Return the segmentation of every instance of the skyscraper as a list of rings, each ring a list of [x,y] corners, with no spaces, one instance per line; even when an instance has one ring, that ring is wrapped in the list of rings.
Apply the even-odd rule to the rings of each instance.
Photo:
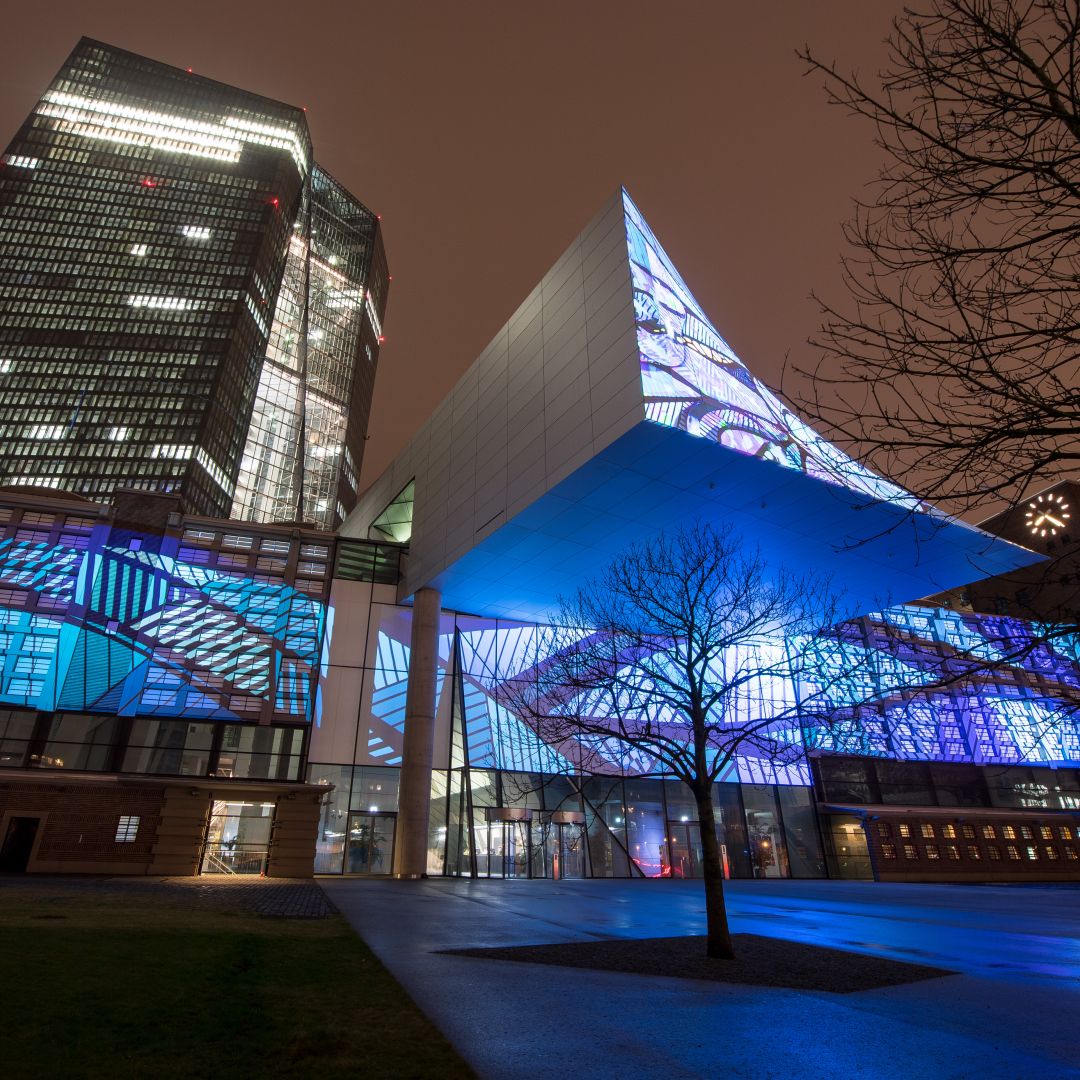
[[[100,499],[123,487],[178,493],[190,512],[281,522],[300,517],[330,527],[352,507],[379,344],[387,277],[376,218],[314,165],[304,111],[90,40],[82,39],[6,150],[0,181],[0,484],[57,488]]]

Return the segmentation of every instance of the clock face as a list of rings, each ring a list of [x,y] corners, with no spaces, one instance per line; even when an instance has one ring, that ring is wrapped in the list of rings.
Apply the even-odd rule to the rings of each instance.
[[[1052,537],[1067,528],[1070,517],[1069,506],[1063,495],[1044,494],[1038,496],[1028,504],[1025,518],[1027,526],[1033,535],[1041,537]]]

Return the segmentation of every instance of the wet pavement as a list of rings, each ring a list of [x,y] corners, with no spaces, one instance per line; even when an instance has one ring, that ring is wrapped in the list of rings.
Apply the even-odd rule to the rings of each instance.
[[[726,887],[733,931],[770,935],[938,966],[956,974],[908,985],[844,995],[515,963],[442,954],[439,950],[474,946],[535,944],[621,937],[661,937],[704,932],[704,907],[700,884],[689,881],[473,881],[447,878],[416,882],[322,878],[322,887],[377,954],[481,1076],[493,1080],[544,1076],[590,1078],[821,1078],[825,1080],[963,1080],[1080,1080],[1080,887],[904,885],[813,881],[736,881]]]

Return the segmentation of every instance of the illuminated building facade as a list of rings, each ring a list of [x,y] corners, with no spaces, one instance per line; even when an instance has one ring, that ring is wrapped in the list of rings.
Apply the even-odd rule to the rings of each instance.
[[[1023,571],[1040,558],[1025,546],[950,519],[848,457],[806,426],[748,370],[716,331],[626,193],[619,190],[546,275],[384,474],[358,499],[356,487],[389,283],[377,219],[313,162],[302,112],[84,40],[9,148],[0,178],[5,315],[0,324],[0,447],[0,868],[61,872],[450,874],[492,877],[696,876],[701,865],[695,801],[644,754],[548,739],[504,690],[535,675],[558,596],[675,521],[731,523],[772,561],[829,573],[846,598],[845,621],[814,644],[815,666],[798,679],[766,679],[739,698],[745,717],[796,710],[807,694],[829,695],[827,724],[818,709],[777,730],[779,748],[740,753],[716,785],[719,833],[728,875],[990,880],[1077,877],[1080,870],[1080,648],[1068,637],[1047,646],[1031,622],[910,602]]]
[[[84,38],[73,52],[4,153],[0,173],[0,485],[58,489],[99,500],[122,488],[177,493],[188,511],[226,516],[235,507],[256,521],[309,519],[327,525],[352,505],[388,280],[375,218],[314,165],[306,121],[301,110]],[[305,462],[280,462],[275,430],[299,416]],[[319,268],[320,253],[341,261],[344,286],[336,295]],[[280,422],[272,415],[275,395],[294,402]],[[350,425],[341,419],[352,406],[358,416]]]

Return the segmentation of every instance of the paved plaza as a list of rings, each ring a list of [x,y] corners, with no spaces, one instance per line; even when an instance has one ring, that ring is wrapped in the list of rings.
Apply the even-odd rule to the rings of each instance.
[[[516,945],[702,933],[705,925],[701,884],[690,881],[483,881],[436,879],[418,882],[321,879],[322,887],[422,1008],[486,1080],[550,1076],[588,1080],[650,1078],[820,1078],[824,1080],[962,1080],[1080,1080],[1080,889],[1070,887],[897,885],[812,881],[736,881],[726,887],[733,931],[777,936],[943,967],[955,975],[885,989],[842,995],[506,962],[442,954],[439,950],[488,945]]]

